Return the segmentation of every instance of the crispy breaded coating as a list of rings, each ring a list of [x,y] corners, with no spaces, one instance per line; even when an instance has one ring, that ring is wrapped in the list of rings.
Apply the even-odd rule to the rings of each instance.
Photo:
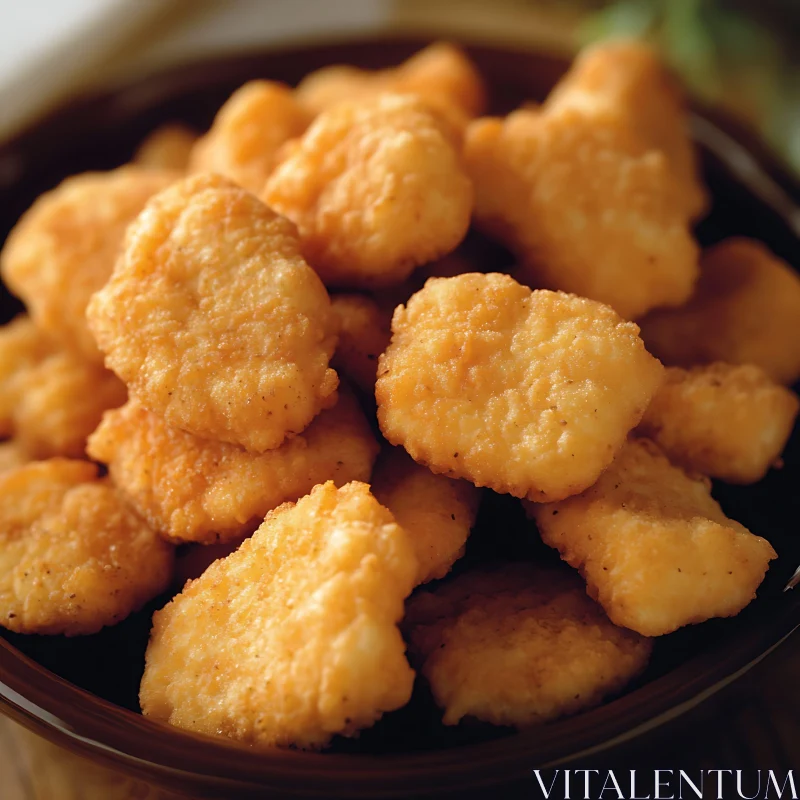
[[[4,436],[14,435],[30,460],[62,456],[79,458],[84,455],[87,436],[96,428],[104,411],[124,403],[127,395],[126,388],[116,376],[99,365],[87,361],[76,352],[59,349],[56,343],[35,326],[28,317],[22,315],[0,329],[0,422]]]
[[[138,148],[134,156],[134,163],[149,168],[185,171],[189,163],[190,154],[198,138],[197,134],[189,128],[179,123],[161,125],[144,139]]]
[[[127,388],[114,374],[98,365],[90,363],[69,351],[59,351],[45,358],[37,364],[20,372],[14,386],[15,403],[12,415],[14,434],[32,457],[41,459],[59,456],[79,458],[85,455],[87,438],[97,426],[106,410],[119,407],[127,400]]]
[[[24,301],[36,325],[59,341],[60,345],[76,350],[89,360],[101,363],[102,357],[86,324],[85,312],[90,296],[104,285],[110,276],[128,224],[138,215],[149,198],[173,182],[179,173],[128,166],[105,173],[87,173],[67,179],[54,189],[40,196],[12,230],[0,255],[0,272],[9,289]]]
[[[331,296],[331,306],[334,314],[338,321],[338,342],[331,364],[336,370],[349,378],[364,392],[373,397],[379,357],[388,346],[391,335],[391,314],[382,310],[374,300],[367,296],[354,294],[340,294]]]
[[[777,382],[790,385],[800,379],[800,276],[786,263],[770,252],[764,244],[750,239],[735,237],[726,240],[705,251],[701,264],[701,276],[691,300],[681,308],[654,312],[641,321],[642,335],[649,349],[667,365],[684,367],[718,361],[736,364],[754,364],[762,368]]]
[[[55,349],[54,342],[37,328],[27,315],[21,314],[10,322],[0,327],[0,438],[12,435],[14,428],[13,418],[19,395],[18,386],[21,375],[53,353]]]
[[[194,580],[200,577],[212,563],[233,553],[247,537],[242,537],[228,541],[210,544],[190,543],[179,546],[176,550],[175,567],[173,585],[180,590],[188,580]]]
[[[297,87],[298,100],[317,114],[342,102],[370,98],[380,93],[391,92],[416,95],[437,110],[455,109],[468,117],[474,117],[484,110],[486,103],[486,93],[483,81],[478,71],[461,49],[451,43],[437,42],[421,50],[397,67],[370,72],[350,66],[338,65],[325,67],[307,75]]]
[[[205,543],[233,540],[253,531],[272,508],[307,494],[315,485],[331,479],[340,486],[352,480],[368,481],[379,447],[352,393],[343,390],[335,407],[322,412],[305,431],[275,449],[257,455],[235,445],[200,438],[167,425],[159,416],[146,410],[133,399],[121,409],[107,413],[88,443],[91,457],[108,465],[111,477],[151,526],[164,537],[177,542],[196,541]]]
[[[107,480],[97,480],[97,467],[87,462],[53,458],[0,473],[0,624],[16,633],[81,635],[94,633],[103,627],[116,624],[168,587],[173,567],[173,547],[160,540],[124,502]]]
[[[189,166],[190,172],[213,172],[223,175],[254,194],[260,193],[275,164],[279,149],[285,142],[303,134],[313,116],[295,99],[293,92],[281,83],[258,80],[247,83],[233,93],[219,111],[209,132],[201,138],[192,152]]]
[[[473,273],[447,279],[432,279],[393,315],[391,345],[380,358],[376,394],[379,424],[384,435],[392,444],[401,444],[415,460],[438,472],[519,497],[551,501],[575,494],[590,486],[611,462],[629,432],[639,421],[662,378],[663,368],[645,349],[635,324],[625,322],[609,307],[584,298],[543,290],[531,291],[506,275]]]
[[[768,541],[749,532],[743,525],[727,518],[710,493],[710,482],[704,477],[691,477],[670,463],[653,441],[642,439],[630,441],[594,485],[579,496],[554,504],[526,504],[526,509],[535,519],[544,542],[560,551],[561,557],[584,575],[589,595],[599,602],[613,622],[648,636],[660,636],[683,626],[739,613],[753,598],[775,553]]]
[[[33,460],[29,453],[25,449],[17,440],[8,440],[0,443],[0,472],[4,472],[24,465]]]
[[[419,564],[416,583],[420,584],[444,577],[464,553],[466,541],[477,516],[481,495],[480,490],[467,481],[450,479],[416,463],[400,447],[386,450],[378,460],[372,478],[372,491],[377,500],[391,511],[397,521],[410,536]]]
[[[565,290],[611,305],[621,316],[632,320],[654,307],[679,305],[689,298],[697,276],[698,249],[689,229],[687,217],[672,186],[669,163],[663,153],[648,148],[632,131],[608,114],[602,118],[572,107],[552,114],[518,110],[504,119],[482,119],[469,124],[465,145],[465,159],[475,187],[475,216],[478,224],[513,250],[521,262],[517,277],[533,287]]]
[[[618,692],[646,667],[652,648],[651,640],[614,625],[588,596],[580,578],[569,570],[521,563],[499,565],[463,574],[429,592],[420,592],[410,600],[403,626],[410,643],[410,657],[429,682],[437,704],[444,709],[443,723],[454,726],[466,715],[496,724],[523,728],[597,705],[606,697]]]
[[[417,565],[408,536],[370,494],[367,485],[355,482],[338,489],[329,481],[295,504],[286,504],[270,513],[257,532],[228,557],[216,562],[155,616],[139,697],[144,715],[202,733],[222,735],[251,744],[320,748],[335,734],[352,735],[374,723],[383,713],[404,705],[410,698],[414,676],[404,656],[405,645],[396,626],[403,614],[403,601],[412,588]]]
[[[650,146],[662,151],[668,159],[671,174],[687,214],[693,218],[701,217],[708,208],[708,194],[700,180],[695,151],[689,132],[689,124],[685,101],[680,85],[661,62],[656,51],[643,42],[634,40],[603,41],[585,49],[577,57],[568,73],[561,79],[547,99],[542,111],[549,113],[568,107],[617,115],[624,124],[628,125]]]
[[[784,387],[775,383],[759,368],[752,365],[733,365],[718,363],[691,369],[671,368],[666,370],[666,379],[649,406],[636,432],[655,441],[673,463],[687,470],[738,484],[753,483],[763,478],[769,469],[779,458],[791,434],[800,404],[796,395]]]
[[[335,323],[326,289],[300,255],[294,227],[248,193],[221,176],[203,175],[186,179],[154,198],[129,230],[122,255],[108,284],[90,300],[88,320],[109,366],[123,379],[143,406],[163,416],[168,424],[201,436],[238,444],[257,453],[274,448],[303,430],[319,411],[335,403],[338,378],[328,364],[335,347]]]
[[[264,202],[297,224],[305,255],[327,285],[374,288],[402,282],[415,267],[453,250],[467,233],[473,201],[472,185],[465,173],[449,126],[429,111],[416,96],[386,94],[371,100],[341,104],[319,115],[302,138],[285,148],[283,158],[268,180],[263,195]]]

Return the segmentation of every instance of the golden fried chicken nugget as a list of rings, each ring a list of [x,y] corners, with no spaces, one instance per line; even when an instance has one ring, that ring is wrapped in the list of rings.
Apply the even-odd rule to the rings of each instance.
[[[657,446],[647,439],[630,441],[595,484],[581,495],[553,504],[526,503],[526,510],[536,521],[544,542],[559,550],[562,558],[583,573],[589,594],[601,604],[612,621],[647,636],[658,636],[713,617],[736,616],[754,597],[771,561],[777,555],[768,541],[749,532],[744,526],[727,518],[710,493],[710,482],[704,477],[691,477],[670,463]]]
[[[410,536],[419,564],[416,583],[420,584],[444,577],[459,558],[464,554],[466,541],[477,516],[481,494],[480,490],[468,482],[436,474],[412,460],[401,448],[392,448],[385,451],[378,461],[372,477],[372,491],[377,500],[391,511],[397,521]]]
[[[87,173],[66,179],[56,188],[40,196],[12,230],[0,255],[0,271],[7,286],[25,302],[36,325],[57,339],[62,346],[74,349],[90,360],[100,362],[102,357],[86,324],[85,312],[90,296],[104,285],[110,276],[128,225],[142,209],[149,198],[172,183],[178,176],[177,172],[129,166],[104,173]]]
[[[335,404],[338,377],[328,365],[336,343],[335,322],[324,286],[299,253],[295,228],[253,196],[221,176],[204,175],[187,178],[154,198],[129,230],[122,255],[108,284],[90,300],[88,320],[108,365],[123,379],[143,406],[164,417],[166,423],[200,436],[238,444],[258,453],[273,448],[302,431],[320,410]]]
[[[469,124],[465,145],[465,159],[475,187],[475,214],[478,225],[514,250],[521,263],[515,275],[533,287],[560,289],[606,303],[627,319],[636,318],[654,307],[679,305],[689,298],[698,273],[698,248],[691,235],[688,220],[673,188],[669,164],[663,153],[648,148],[635,134],[608,114],[603,119],[572,107],[550,114],[519,110],[502,119],[482,119]]]
[[[298,100],[316,113],[320,113],[342,102],[369,98],[381,93],[389,92],[415,94],[437,110],[455,109],[470,118],[482,113],[486,103],[486,91],[480,74],[462,50],[451,43],[437,42],[423,49],[397,67],[372,72],[349,66],[340,65],[325,67],[309,74],[299,84],[297,90]]]
[[[403,600],[411,591],[418,566],[408,536],[370,494],[365,483],[352,482],[339,490],[329,481],[295,504],[285,504],[269,514],[260,529],[228,557],[214,563],[155,617],[139,696],[144,715],[202,733],[223,735],[252,744],[319,748],[335,734],[352,735],[410,699],[414,675],[404,656],[405,645],[396,625],[403,615]]]
[[[0,472],[4,472],[24,465],[33,460],[29,453],[25,449],[17,440],[8,440],[0,443]]]
[[[694,147],[689,135],[689,122],[682,90],[679,84],[661,62],[656,51],[641,41],[619,40],[592,45],[579,54],[568,73],[555,87],[542,109],[545,114],[569,107],[615,114],[650,146],[662,151],[668,159],[671,174],[687,214],[692,218],[701,217],[708,207],[708,195],[700,180]]]
[[[328,286],[377,287],[401,283],[415,267],[453,250],[467,233],[473,201],[472,185],[463,168],[449,128],[415,96],[386,94],[371,100],[342,104],[318,116],[303,137],[286,149],[282,160],[270,176],[262,197],[268,205],[297,223],[305,255]]]
[[[338,321],[338,342],[331,364],[335,369],[349,378],[364,392],[373,397],[379,357],[388,346],[391,335],[391,314],[382,310],[374,300],[364,295],[350,294],[340,294],[331,296],[331,306],[334,314]]]
[[[188,580],[194,580],[200,577],[212,563],[233,553],[247,537],[243,537],[227,541],[210,544],[190,543],[179,546],[176,550],[175,567],[173,585],[180,590]]]
[[[754,366],[718,363],[691,369],[671,368],[666,370],[666,380],[653,399],[636,432],[655,441],[673,463],[687,470],[738,484],[752,483],[761,479],[779,458],[791,434],[800,404],[796,395],[784,387],[773,382],[762,369]]]
[[[134,399],[121,409],[107,413],[88,444],[91,457],[108,465],[111,477],[153,528],[169,540],[209,542],[233,540],[253,531],[272,508],[305,495],[317,484],[332,480],[339,486],[352,480],[368,481],[379,447],[357,402],[350,392],[342,391],[335,407],[322,412],[304,432],[275,449],[257,455],[232,444],[203,439],[167,425],[159,416],[142,408]]]
[[[189,168],[191,172],[214,172],[225,176],[254,194],[260,193],[273,169],[279,149],[285,142],[303,134],[313,116],[295,99],[293,92],[282,84],[269,81],[258,80],[249,82],[234,92],[219,111],[209,132],[199,140],[191,155]]]
[[[156,129],[145,138],[134,155],[134,163],[149,168],[185,171],[188,166],[191,152],[198,138],[197,134],[189,128],[179,123],[164,124]]]
[[[443,723],[452,726],[468,715],[498,725],[526,727],[595,706],[607,696],[618,692],[647,666],[652,647],[651,640],[614,625],[588,596],[580,578],[569,570],[521,563],[500,565],[462,574],[450,582],[416,594],[409,602],[403,626],[410,643],[410,657],[429,682],[436,702],[444,711]]]
[[[97,467],[89,462],[54,459],[26,465],[0,474],[0,625],[19,633],[77,635],[94,633],[103,627],[116,624],[168,587],[173,567],[173,547],[160,540],[126,504],[107,480],[97,480]]]
[[[445,279],[432,279],[393,315],[391,345],[380,358],[376,394],[380,428],[391,444],[401,444],[415,460],[438,472],[519,497],[541,500],[562,499],[589,487],[612,460],[631,429],[637,425],[662,379],[663,368],[645,349],[635,324],[626,322],[607,306],[576,296],[524,287],[505,274],[471,274]]]
[[[27,315],[21,314],[7,324],[0,327],[0,437],[7,437],[13,434],[14,426],[13,419],[19,396],[18,385],[20,376],[33,366],[39,363],[56,350],[52,340],[36,327]]]
[[[86,362],[83,358],[69,351],[60,351],[48,356],[35,365],[21,371],[16,380],[13,393],[16,399],[12,415],[14,434],[32,457],[42,459],[57,456],[80,458],[85,454],[87,437],[98,426],[104,411],[121,406],[127,399],[127,388],[114,374],[98,365]]]
[[[703,253],[701,275],[695,294],[683,308],[654,312],[641,321],[642,335],[649,349],[667,365],[684,367],[718,361],[736,364],[754,364],[762,368],[777,382],[789,385],[800,379],[800,276],[786,263],[773,254],[761,242],[735,236],[722,242]]]

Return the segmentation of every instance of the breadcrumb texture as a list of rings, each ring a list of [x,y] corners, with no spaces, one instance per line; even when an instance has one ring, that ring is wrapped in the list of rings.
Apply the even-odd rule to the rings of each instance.
[[[180,171],[185,171],[189,163],[190,154],[198,138],[194,131],[179,123],[164,124],[156,129],[144,139],[135,153],[134,162],[140,166],[157,169],[168,169]]]
[[[338,341],[335,353],[331,363],[336,370],[346,376],[366,394],[374,396],[378,359],[388,345],[391,337],[391,314],[381,309],[374,300],[365,295],[349,294],[339,294],[331,297],[331,306],[338,323]]]
[[[429,592],[420,592],[410,600],[404,626],[410,642],[410,657],[429,682],[436,702],[444,710],[443,723],[453,725],[468,716],[496,724],[523,728],[583,710],[622,690],[647,664],[652,648],[651,640],[614,625],[588,596],[579,577],[568,571],[517,562],[465,573]]]
[[[14,632],[33,634],[90,634],[124,619],[166,588],[172,575],[173,548],[158,538],[124,502],[107,480],[97,480],[97,467],[87,462],[53,458],[0,473],[0,624]]]
[[[262,522],[267,512],[284,502],[293,501],[308,493],[315,485],[332,479],[339,487],[352,480],[368,481],[378,450],[377,442],[353,395],[341,391],[336,407],[322,412],[303,433],[284,443],[281,447],[257,455],[235,445],[200,438],[167,425],[159,416],[146,410],[133,400],[119,410],[108,413],[88,444],[91,457],[108,465],[111,477],[155,530],[172,541],[226,542],[251,532]]]
[[[405,646],[396,624],[403,615],[403,601],[412,588],[417,565],[408,537],[362,483],[352,482],[339,490],[329,481],[295,504],[287,504],[270,513],[258,531],[230,556],[214,563],[161,611],[155,614],[139,698],[145,715],[186,729],[229,737],[254,745],[320,748],[335,734],[352,735],[374,723],[383,713],[404,705],[410,698],[414,675],[405,658]]]
[[[642,439],[629,442],[593,487],[579,496],[554,504],[527,504],[527,510],[535,519],[544,542],[560,551],[561,557],[583,574],[590,595],[599,602],[614,623],[648,636],[658,636],[715,617],[736,616],[754,597],[775,552],[767,540],[750,533],[744,526],[726,517],[710,493],[710,482],[704,477],[691,477],[670,463],[653,441]]]
[[[86,324],[85,313],[90,296],[105,284],[112,272],[127,226],[140,212],[149,198],[172,183],[179,176],[176,172],[128,166],[105,173],[87,173],[68,178],[56,188],[41,195],[12,230],[0,255],[0,272],[9,289],[24,301],[35,323],[65,346],[76,350],[89,360],[101,363],[102,357]]]
[[[689,135],[689,124],[684,95],[678,82],[667,70],[655,50],[640,41],[630,40],[603,42],[584,49],[575,60],[570,70],[549,95],[543,109],[547,113],[570,107],[613,114],[640,136],[647,145],[661,151],[665,154],[682,205],[691,218],[701,217],[709,208],[708,194],[700,179],[694,147]]]
[[[261,192],[275,164],[279,149],[285,142],[303,134],[313,116],[297,102],[292,91],[281,83],[258,80],[247,83],[232,94],[219,111],[209,132],[199,140],[191,155],[190,172],[213,172],[223,175],[254,194]]]
[[[632,320],[654,307],[679,305],[689,299],[698,273],[698,249],[672,183],[670,166],[664,154],[650,148],[629,128],[612,115],[569,107],[550,114],[521,110],[503,119],[479,119],[468,126],[464,154],[475,188],[475,215],[478,225],[512,249],[521,262],[517,276],[533,287],[564,290],[609,304],[622,316]]]
[[[772,380],[759,368],[752,365],[733,365],[717,363],[690,369],[672,368],[666,369],[666,379],[648,408],[637,432],[656,442],[673,463],[687,470],[738,484],[753,483],[763,478],[771,466],[777,462],[791,434],[800,404],[795,394]]]
[[[376,393],[380,428],[390,443],[402,445],[415,460],[438,472],[516,496],[539,500],[561,500],[590,486],[610,463],[631,429],[637,425],[662,379],[663,368],[645,349],[635,324],[626,322],[607,306],[576,296],[542,290],[532,291],[505,275],[472,273],[445,279],[429,279],[424,288],[394,312],[392,343],[380,359]]]
[[[205,175],[186,179],[154,198],[129,230],[124,251],[107,286],[93,297],[88,310],[90,324],[109,366],[123,379],[143,406],[164,417],[166,423],[195,434],[237,444],[258,453],[273,448],[302,431],[319,411],[335,403],[338,378],[328,364],[336,343],[335,324],[326,290],[300,255],[294,227],[248,193],[221,176]]]
[[[411,538],[419,564],[416,583],[423,583],[443,577],[449,572],[453,564],[464,554],[466,541],[477,516],[481,494],[480,490],[467,481],[450,479],[414,462],[400,447],[385,450],[376,465],[372,480],[372,492],[381,504],[387,507]]]
[[[476,68],[461,49],[451,43],[437,42],[416,53],[398,67],[375,71],[369,71],[343,65],[325,67],[309,74],[298,84],[297,97],[302,103],[316,113],[320,113],[342,102],[366,99],[388,92],[417,95],[432,108],[448,114],[455,110],[467,117],[473,117],[483,112],[486,104],[486,92],[483,80]]]
[[[114,374],[93,363],[87,361],[73,351],[59,350],[53,340],[37,329],[27,317],[22,316],[0,329],[0,407],[5,435],[14,435],[29,457],[42,459],[57,456],[81,458],[85,455],[86,439],[99,423],[104,411],[124,403],[127,396],[126,388]]]
[[[641,321],[643,337],[649,349],[667,365],[684,367],[720,361],[736,364],[755,364],[762,368],[777,382],[790,385],[800,379],[800,277],[788,264],[777,257],[762,242],[734,236],[704,252],[696,293],[686,305],[678,309],[654,312]]]
[[[466,175],[450,127],[413,95],[385,94],[374,99],[338,105],[317,117],[303,137],[286,148],[282,160],[269,178],[263,196],[268,205],[297,224],[306,257],[328,286],[377,287],[403,282],[415,267],[453,250],[467,233],[473,201],[472,184]]]

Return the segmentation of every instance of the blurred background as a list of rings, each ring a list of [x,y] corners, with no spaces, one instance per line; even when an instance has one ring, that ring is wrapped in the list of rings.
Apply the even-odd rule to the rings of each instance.
[[[800,173],[800,101],[800,4],[795,0],[477,0],[31,0],[0,0],[0,137],[8,133],[63,96],[122,80],[177,62],[233,50],[256,49],[272,42],[306,41],[380,29],[442,31],[474,39],[569,53],[590,40],[617,35],[638,35],[658,44],[667,60],[701,101],[728,109],[754,127],[787,164]]]

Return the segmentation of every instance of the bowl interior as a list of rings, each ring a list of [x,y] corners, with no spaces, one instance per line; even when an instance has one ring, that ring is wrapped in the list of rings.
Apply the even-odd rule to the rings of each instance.
[[[390,769],[398,794],[441,784],[451,789],[499,779],[612,745],[662,721],[724,683],[768,651],[800,622],[800,595],[782,590],[800,561],[800,543],[795,530],[800,511],[800,437],[796,431],[785,454],[785,466],[751,488],[715,484],[714,493],[729,515],[772,542],[779,555],[755,601],[738,617],[687,628],[657,640],[652,665],[628,692],[599,708],[519,734],[473,721],[445,728],[421,680],[408,707],[388,715],[356,740],[336,739],[329,754],[255,754],[239,745],[183,734],[138,717],[137,693],[151,613],[164,597],[121,624],[89,638],[26,637],[0,631],[0,705],[28,725],[83,752],[121,762],[128,768],[169,780],[180,770],[228,786],[265,786],[278,775],[310,790],[346,770],[351,790],[366,790]],[[175,69],[104,95],[77,100],[0,147],[0,240],[37,195],[71,173],[116,167],[128,160],[140,140],[160,123],[181,120],[203,131],[229,93],[250,78],[270,78],[295,83],[310,70],[333,62],[375,67],[395,64],[425,44],[424,40],[391,38],[302,48],[232,58]],[[712,212],[696,231],[703,246],[733,234],[758,237],[789,262],[800,266],[800,244],[791,218],[800,190],[745,131],[718,115],[697,110],[705,176],[715,200]],[[493,113],[504,113],[527,99],[541,100],[567,65],[561,59],[485,46],[468,48],[490,85]],[[476,531],[459,570],[493,557],[552,558],[513,499],[487,492]],[[510,255],[473,233],[468,244],[487,263],[500,270],[510,263]],[[21,306],[3,290],[0,314],[8,320]],[[742,147],[759,172],[741,168]]]

